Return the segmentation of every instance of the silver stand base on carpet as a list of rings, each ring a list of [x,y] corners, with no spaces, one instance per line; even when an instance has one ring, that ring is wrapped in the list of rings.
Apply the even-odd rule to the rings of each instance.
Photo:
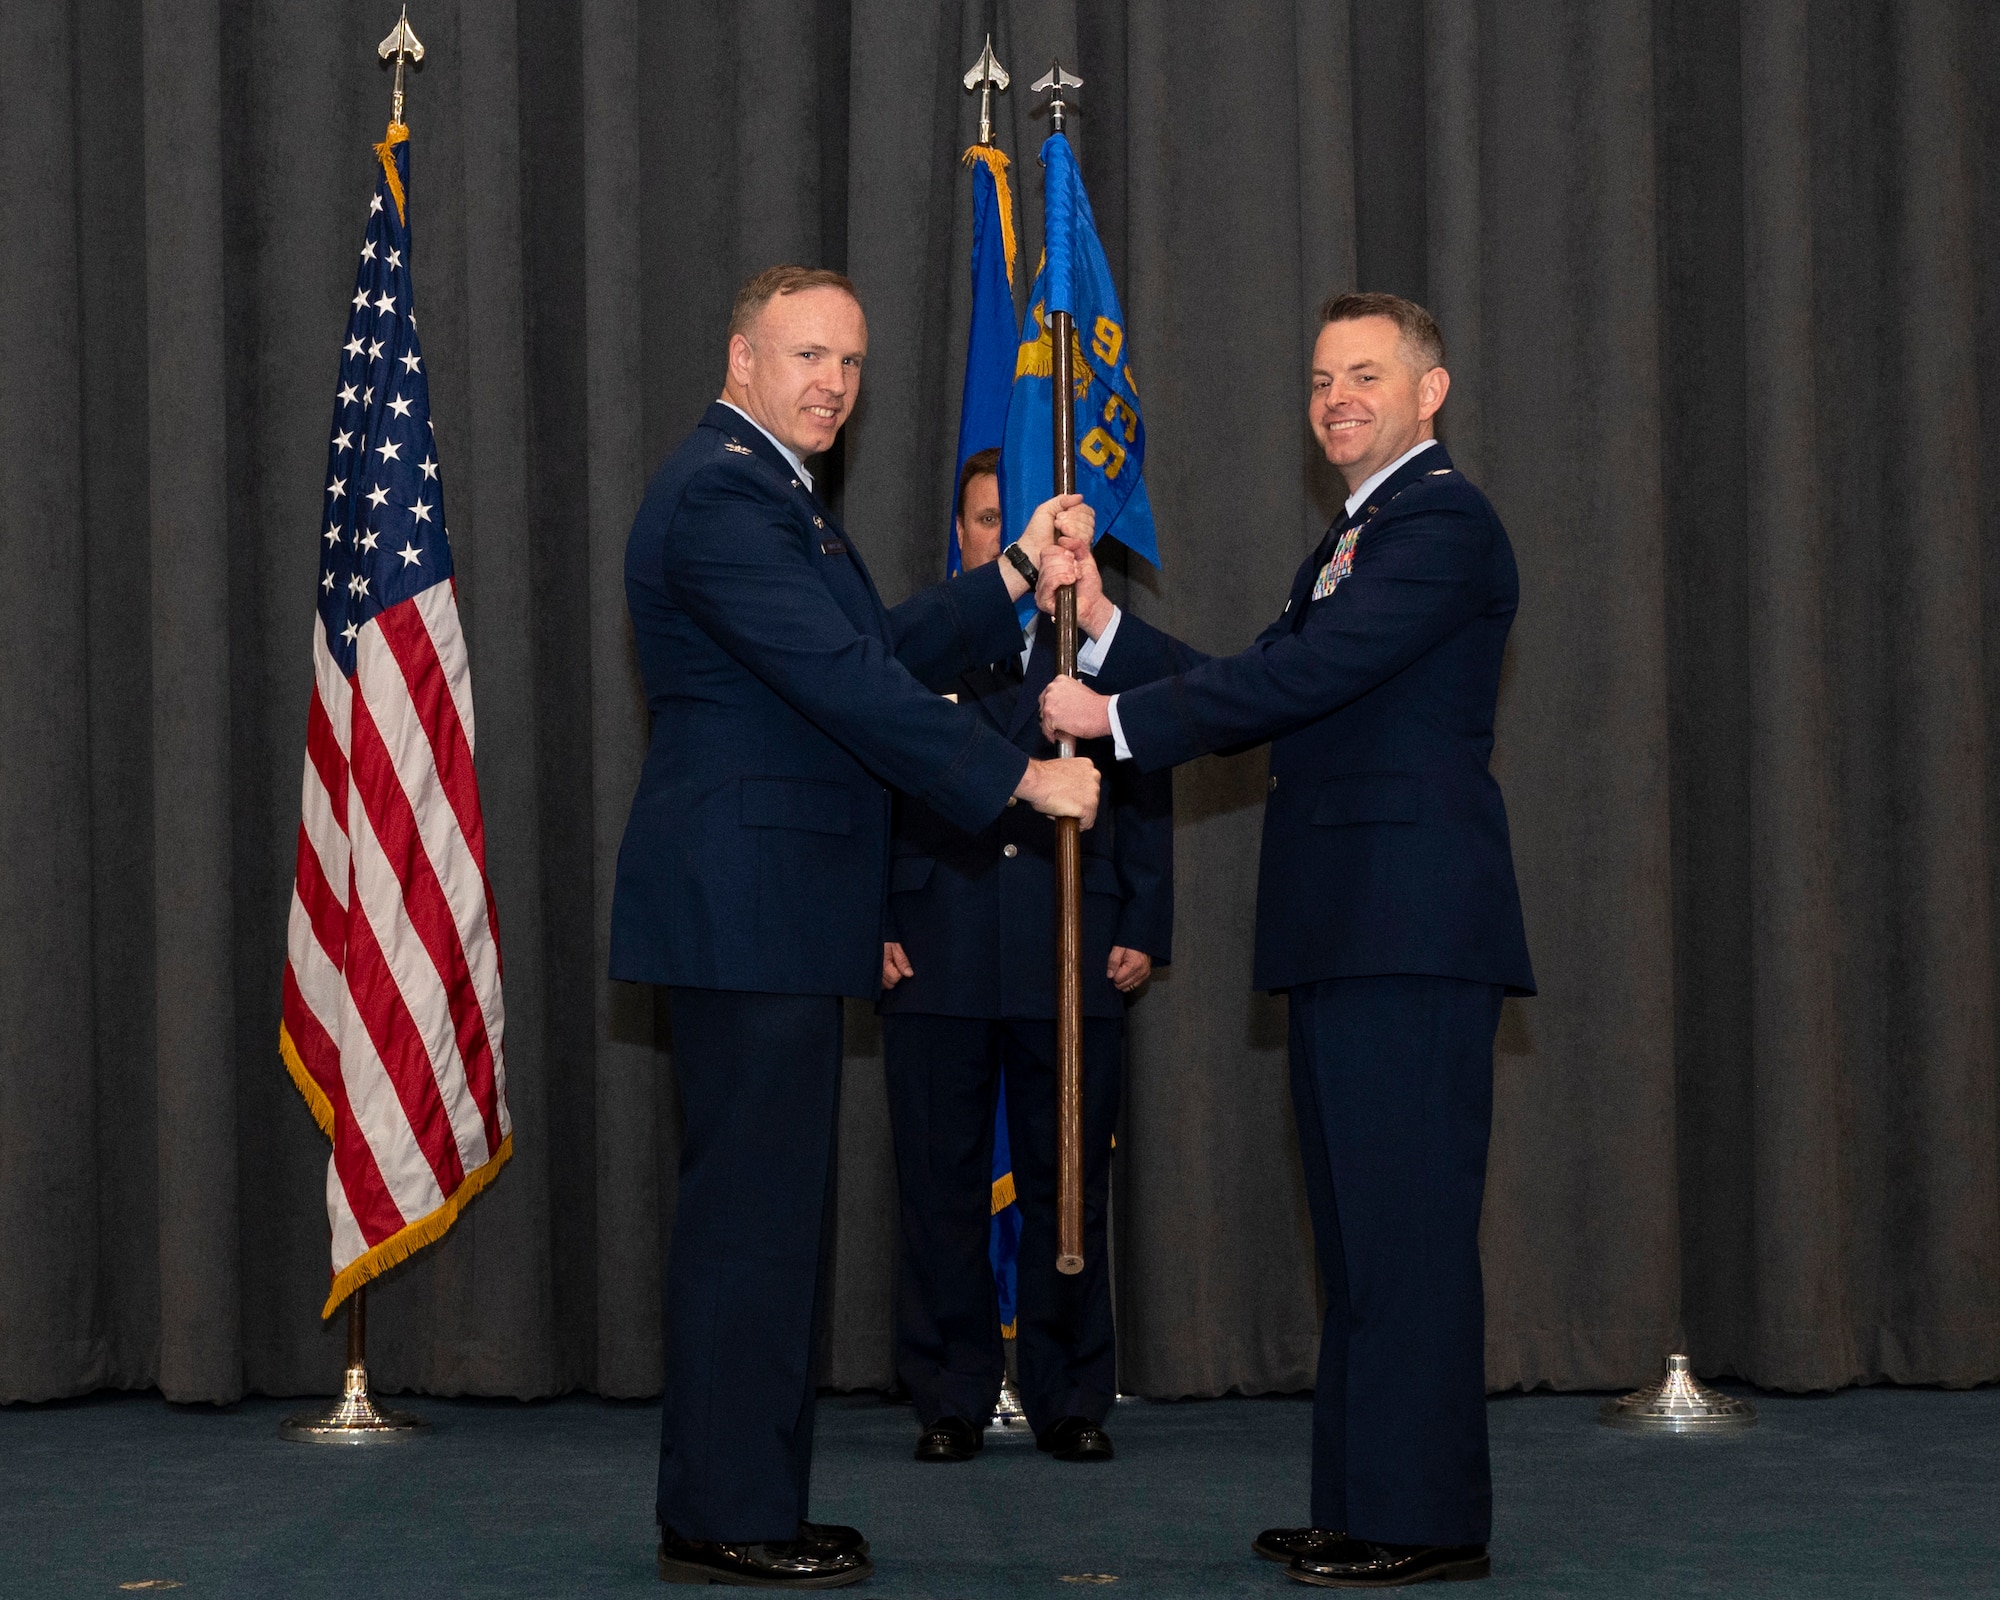
[[[1027,1427],[1026,1416],[1012,1378],[1004,1377],[994,1415],[994,1425],[1003,1429]]]
[[[295,1415],[281,1422],[280,1437],[289,1441],[355,1445],[391,1442],[409,1438],[429,1427],[425,1421],[413,1415],[376,1406],[370,1394],[366,1363],[366,1285],[354,1288],[347,1298],[347,1353],[342,1395],[332,1406],[320,1412]]]
[[[392,1442],[407,1439],[429,1427],[422,1418],[403,1412],[376,1406],[369,1392],[365,1365],[350,1365],[346,1370],[343,1394],[333,1405],[319,1412],[302,1414],[284,1419],[279,1429],[281,1438],[292,1441],[355,1445]]]
[[[1737,1432],[1756,1425],[1755,1408],[1747,1401],[1732,1397],[1700,1382],[1692,1375],[1688,1357],[1680,1353],[1667,1357],[1667,1372],[1661,1381],[1603,1404],[1598,1415],[1602,1425],[1635,1431],[1685,1435],[1702,1435]]]

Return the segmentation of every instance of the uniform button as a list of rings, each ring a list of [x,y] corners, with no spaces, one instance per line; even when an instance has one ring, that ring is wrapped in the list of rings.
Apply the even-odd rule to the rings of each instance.
[[[1010,859],[1017,857],[1019,852],[1017,844],[1009,843],[1003,847],[1003,856]]]
[[[791,486],[796,489],[803,487],[797,479],[793,479],[791,482]]]
[[[816,515],[813,520],[815,528],[824,528],[823,519]]]
[[[1274,791],[1278,786],[1278,779],[1276,775],[1272,775],[1269,780],[1269,788]]]
[[[1006,805],[1011,808],[1018,804],[1018,797],[1009,797],[1006,802]]]

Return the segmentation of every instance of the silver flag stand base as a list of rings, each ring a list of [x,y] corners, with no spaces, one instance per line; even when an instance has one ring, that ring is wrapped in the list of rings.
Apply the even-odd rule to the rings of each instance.
[[[1016,1344],[1014,1338],[1003,1336],[1004,1363],[1002,1384],[993,1417],[993,1425],[1001,1429],[1026,1428],[1027,1421],[1015,1380]]]
[[[280,1437],[289,1441],[355,1445],[390,1442],[407,1439],[428,1428],[427,1422],[411,1414],[377,1406],[370,1395],[365,1360],[365,1289],[357,1289],[349,1299],[348,1356],[342,1395],[329,1408],[286,1418],[279,1427]]]
[[[994,1425],[1003,1429],[1027,1427],[1027,1420],[1020,1399],[1011,1379],[1004,1379],[994,1414]]]
[[[1661,1381],[1606,1403],[1598,1411],[1601,1424],[1627,1430],[1662,1434],[1703,1435],[1739,1432],[1755,1425],[1756,1413],[1752,1403],[1720,1392],[1694,1378],[1687,1356],[1675,1353],[1667,1358],[1667,1372]]]

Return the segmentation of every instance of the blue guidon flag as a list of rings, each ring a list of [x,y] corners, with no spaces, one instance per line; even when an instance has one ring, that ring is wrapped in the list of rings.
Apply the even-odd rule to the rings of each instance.
[[[1097,513],[1096,538],[1113,537],[1158,568],[1157,536],[1142,473],[1146,436],[1129,360],[1124,318],[1074,154],[1065,136],[1057,132],[1044,142],[1046,240],[1044,261],[1030,292],[1030,307],[1019,348],[1003,446],[1001,483],[1006,539],[1018,540],[1035,508],[1054,493],[1052,314],[1064,310],[1072,316],[1073,404],[1077,489]]]
[[[339,370],[318,551],[313,666],[294,895],[290,906],[280,1050],[293,1079],[333,1144],[327,1186],[333,1264],[327,1316],[357,1287],[441,1235],[512,1154],[505,1086],[500,956],[474,763],[474,709],[410,280],[407,129],[396,122],[376,150],[379,164]]]

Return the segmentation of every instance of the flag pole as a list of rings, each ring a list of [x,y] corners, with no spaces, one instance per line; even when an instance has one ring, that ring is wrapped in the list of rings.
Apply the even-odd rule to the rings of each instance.
[[[280,1437],[288,1441],[357,1444],[399,1440],[428,1428],[428,1422],[414,1414],[377,1406],[371,1396],[366,1364],[366,1284],[356,1286],[347,1299],[346,1359],[341,1395],[330,1407],[285,1418],[280,1425]],[[404,77],[406,60],[422,63],[426,49],[409,22],[405,5],[393,30],[376,48],[381,61],[394,60],[391,127],[402,126],[405,100]]]
[[[962,160],[968,167],[981,159],[982,150],[998,160],[988,160],[998,185],[1004,177],[1005,160],[992,144],[992,104],[995,91],[1006,92],[1012,79],[995,55],[990,33],[986,36],[981,54],[962,79],[966,92],[980,92],[979,136],[974,146],[965,151]],[[994,1409],[994,1424],[1003,1429],[1026,1426],[1026,1415],[1015,1381],[1017,1364],[1015,1336],[1002,1327],[1004,1358],[999,1396]],[[1000,197],[1003,230],[1011,234],[1010,201],[1006,198],[1003,185]],[[1006,251],[1009,269],[1008,280],[1012,288],[1012,251],[1010,238]]]
[[[1058,1094],[1057,1178],[1058,1272],[1073,1276],[1083,1271],[1082,972],[1080,825],[1077,818],[1059,818],[1056,823],[1058,912],[1056,981]],[[1073,403],[1074,365],[1072,316],[1059,309],[1049,315],[1053,352],[1052,420],[1055,494],[1073,494],[1076,483]],[[1078,648],[1075,587],[1067,584],[1056,591],[1057,673],[1076,677]],[[1048,91],[1051,134],[1063,133],[1067,110],[1062,91],[1083,86],[1055,59],[1048,74],[1031,86],[1035,92]],[[1075,741],[1064,738],[1057,747],[1062,758],[1075,758]]]

